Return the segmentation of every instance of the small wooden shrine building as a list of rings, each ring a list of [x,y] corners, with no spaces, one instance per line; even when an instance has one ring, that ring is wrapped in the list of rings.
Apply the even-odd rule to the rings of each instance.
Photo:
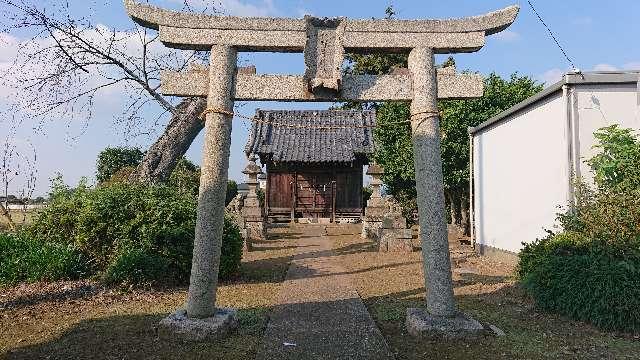
[[[375,111],[339,110],[313,110],[309,111],[287,110],[272,111],[258,110],[245,149],[247,155],[252,153],[259,156],[261,163],[266,166],[267,181],[265,199],[266,214],[273,220],[288,220],[296,218],[306,218],[316,222],[320,219],[335,221],[340,218],[361,218],[363,209],[362,191],[363,181],[363,165],[368,164],[368,155],[374,151],[373,128],[375,124]]]

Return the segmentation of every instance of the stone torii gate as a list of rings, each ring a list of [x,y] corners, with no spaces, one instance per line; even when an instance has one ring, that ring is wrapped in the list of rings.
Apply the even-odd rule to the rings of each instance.
[[[470,329],[480,324],[455,310],[445,216],[437,98],[457,99],[479,97],[483,94],[483,78],[475,74],[456,74],[453,68],[435,70],[434,55],[477,51],[484,46],[486,36],[500,32],[512,24],[520,8],[513,6],[481,16],[456,19],[434,20],[355,20],[343,18],[320,19],[308,16],[302,19],[217,16],[171,11],[129,0],[125,0],[125,7],[131,18],[139,24],[159,31],[159,38],[166,46],[181,49],[210,51],[209,69],[195,69],[181,72],[165,71],[161,74],[161,90],[165,95],[207,97],[206,122],[193,260],[186,310],[176,312],[162,322],[164,328],[192,339],[210,338],[225,332],[236,324],[234,310],[215,308],[218,269],[222,237],[225,193],[228,170],[234,100],[311,101],[377,101],[390,100],[411,101],[411,121],[420,229],[427,295],[427,312],[411,308],[408,312],[407,323],[410,332],[417,335],[434,330],[453,332]],[[259,75],[236,72],[237,54],[239,52],[303,52],[306,68],[304,75]],[[360,53],[377,52],[409,52],[409,71],[403,74],[383,75],[341,75],[344,52]]]

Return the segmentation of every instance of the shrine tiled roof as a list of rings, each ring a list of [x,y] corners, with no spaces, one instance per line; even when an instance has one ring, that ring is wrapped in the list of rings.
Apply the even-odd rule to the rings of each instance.
[[[375,110],[258,110],[256,114],[257,121],[253,122],[248,141],[244,149],[247,154],[254,153],[262,159],[268,159],[274,162],[320,163],[344,162],[352,162],[357,159],[364,158],[374,150],[373,128],[371,126],[375,125]]]

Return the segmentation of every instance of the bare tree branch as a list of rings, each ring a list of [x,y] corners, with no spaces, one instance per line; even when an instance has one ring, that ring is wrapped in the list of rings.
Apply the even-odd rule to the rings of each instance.
[[[193,64],[201,64],[207,57],[206,53],[167,49],[159,43],[158,34],[136,26],[129,29],[120,30],[94,23],[88,18],[72,18],[68,1],[44,5],[36,0],[0,0],[2,15],[7,21],[0,33],[25,32],[35,34],[29,39],[18,41],[15,61],[0,77],[0,81],[16,90],[13,99],[11,110],[40,122],[53,121],[65,118],[69,123],[78,118],[83,119],[86,126],[94,115],[95,99],[109,87],[123,93],[128,100],[115,120],[127,125],[127,130],[145,124],[144,119],[150,112],[164,114],[169,113],[171,118],[163,134],[151,148],[135,176],[150,181],[163,180],[187,150],[193,139],[202,128],[202,124],[197,118],[203,105],[201,99],[184,99],[179,102],[172,98],[163,96],[159,91],[161,70],[182,70]],[[189,2],[185,0],[184,9],[190,9]],[[214,6],[207,8],[216,11]]]

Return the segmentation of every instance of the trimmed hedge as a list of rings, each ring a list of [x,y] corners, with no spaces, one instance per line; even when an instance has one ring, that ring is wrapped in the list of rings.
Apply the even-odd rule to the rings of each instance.
[[[598,245],[580,233],[566,232],[526,245],[520,254],[519,275],[524,286],[533,297],[540,308],[562,314],[578,320],[586,321],[606,330],[640,331],[640,256],[632,254],[623,257],[606,248]]]

